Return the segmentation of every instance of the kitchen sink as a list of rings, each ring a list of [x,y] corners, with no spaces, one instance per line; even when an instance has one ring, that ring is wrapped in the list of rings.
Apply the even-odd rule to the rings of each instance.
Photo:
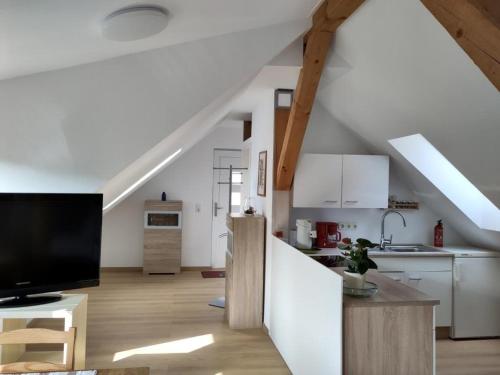
[[[441,250],[437,249],[427,246],[419,244],[415,244],[417,245],[387,245],[384,250],[383,250],[378,247],[373,249],[375,251],[393,252],[402,253],[408,253],[431,252],[441,252]]]

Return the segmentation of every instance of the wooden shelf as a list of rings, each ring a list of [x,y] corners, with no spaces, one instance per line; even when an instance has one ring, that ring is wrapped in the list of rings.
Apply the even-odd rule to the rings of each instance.
[[[418,210],[419,208],[419,202],[409,202],[411,201],[405,202],[401,201],[398,201],[394,202],[389,202],[388,207],[388,209],[407,210]]]

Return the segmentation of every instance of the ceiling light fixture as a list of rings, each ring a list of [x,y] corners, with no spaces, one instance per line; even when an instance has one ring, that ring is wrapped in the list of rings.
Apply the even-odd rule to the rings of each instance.
[[[166,9],[158,6],[133,6],[118,10],[110,14],[103,20],[102,27],[102,34],[105,38],[116,41],[131,41],[145,38],[159,33],[167,27],[169,13]]]

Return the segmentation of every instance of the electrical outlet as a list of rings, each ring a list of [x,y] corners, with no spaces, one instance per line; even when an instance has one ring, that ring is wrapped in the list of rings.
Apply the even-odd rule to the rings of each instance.
[[[201,211],[201,205],[198,203],[196,203],[195,206],[195,211],[196,213],[200,213]]]
[[[353,222],[340,222],[338,223],[339,227],[339,230],[349,231],[353,231],[357,229],[357,223]]]

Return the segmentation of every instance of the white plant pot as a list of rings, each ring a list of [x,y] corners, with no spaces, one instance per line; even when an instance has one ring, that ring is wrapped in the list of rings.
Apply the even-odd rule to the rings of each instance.
[[[366,274],[360,275],[362,274],[357,273],[353,273],[346,271],[344,271],[344,282],[347,287],[354,288],[363,288],[365,284],[366,278]]]

